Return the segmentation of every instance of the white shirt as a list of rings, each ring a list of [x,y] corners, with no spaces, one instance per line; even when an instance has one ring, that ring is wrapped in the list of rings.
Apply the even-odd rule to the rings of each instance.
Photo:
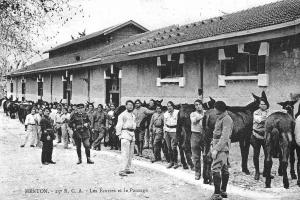
[[[300,115],[296,118],[295,123],[296,123],[295,126],[295,139],[298,146],[300,146]]]
[[[37,120],[37,124],[40,125],[40,120],[41,122],[42,116],[38,113],[36,114],[35,115],[35,116]]]
[[[34,115],[30,114],[29,113],[26,117],[25,121],[25,125],[36,125],[37,123],[37,119],[35,115],[34,113]]]
[[[203,112],[202,114],[197,111],[194,111],[196,112],[192,112],[190,115],[191,123],[191,131],[193,132],[202,133],[202,126]]]
[[[49,116],[54,122],[55,118],[55,117],[57,113],[57,109],[51,109],[51,112]]]
[[[135,141],[135,135],[134,131],[124,130],[125,129],[136,129],[136,118],[132,111],[130,114],[126,109],[125,111],[121,113],[118,117],[118,121],[116,127],[116,134],[117,136],[121,135],[121,139],[126,139],[130,141]]]
[[[177,126],[177,122],[179,110],[174,109],[172,113],[168,112],[168,111],[164,113],[164,131],[171,132],[176,132],[176,128],[170,128],[167,126]]]

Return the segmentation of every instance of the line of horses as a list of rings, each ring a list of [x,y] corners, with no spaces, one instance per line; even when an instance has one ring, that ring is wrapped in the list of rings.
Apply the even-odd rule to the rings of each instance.
[[[287,171],[288,161],[290,161],[290,171],[292,179],[297,179],[298,186],[300,186],[300,146],[295,143],[295,134],[300,134],[294,132],[295,125],[294,110],[294,106],[297,101],[287,101],[278,103],[287,112],[275,112],[268,117],[265,124],[266,130],[266,135],[265,140],[267,151],[266,157],[267,161],[265,165],[266,175],[265,185],[267,188],[271,187],[271,178],[272,158],[279,158],[280,164],[278,174],[283,177],[284,188],[289,188],[289,183],[287,175]],[[250,174],[248,167],[248,159],[253,123],[253,114],[259,107],[261,98],[268,99],[263,91],[260,97],[253,94],[253,101],[247,105],[243,106],[227,106],[227,110],[230,116],[233,120],[234,126],[231,138],[231,143],[239,142],[240,149],[242,160],[241,167],[243,172],[248,175]],[[193,104],[178,104],[175,109],[179,110],[178,124],[176,133],[179,140],[179,148],[182,165],[189,165],[191,169],[193,165],[191,157],[191,146],[190,142],[191,136],[191,126],[190,115],[195,109]],[[211,96],[209,101],[203,104],[205,112],[202,123],[204,136],[203,153],[203,175],[204,183],[208,184],[212,183],[211,167],[212,161],[209,153],[215,124],[217,117],[216,113],[213,108],[215,101]],[[22,123],[32,107],[38,104],[43,105],[50,104],[44,101],[21,103],[5,98],[0,100],[0,105],[3,105],[4,112],[13,117],[17,112]],[[115,109],[114,114],[115,116],[113,126],[117,124],[118,117],[126,108],[123,104]],[[148,129],[151,116],[146,116],[141,123],[141,128]],[[167,161],[169,160],[166,144],[163,144],[162,150]],[[298,178],[295,172],[294,165],[295,163],[295,150],[298,158],[297,167]],[[163,100],[154,100],[155,105],[161,104]],[[120,146],[120,142],[116,140],[115,143],[110,145]],[[145,101],[142,106],[149,107]],[[163,106],[163,112],[166,112],[167,108]],[[299,110],[296,116],[300,115],[300,105]]]

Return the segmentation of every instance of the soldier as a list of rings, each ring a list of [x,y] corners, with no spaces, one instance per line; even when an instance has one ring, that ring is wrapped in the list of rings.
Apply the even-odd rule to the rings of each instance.
[[[94,108],[94,104],[92,103],[88,103],[87,107],[87,111],[86,112],[90,121],[91,125],[90,123],[91,126],[89,127],[90,135],[91,133],[90,140],[90,144],[92,144],[95,138],[94,133],[92,130],[93,118],[95,110]]]
[[[36,127],[38,122],[36,116],[36,109],[37,108],[33,107],[30,114],[27,115],[25,121],[25,127],[26,135],[22,145],[20,146],[23,147],[24,147],[27,142],[29,136],[30,140],[30,147],[35,147],[34,145],[37,135],[37,127]]]
[[[139,125],[141,125],[141,121],[148,115],[152,114],[156,111],[152,111],[146,108],[141,106],[142,104],[140,100],[139,99],[135,101],[135,108],[133,112],[135,114],[136,120],[136,127],[135,134],[136,144],[138,148],[138,156],[142,157],[142,153],[144,145],[144,142],[145,130],[142,129],[144,128]]]
[[[78,160],[77,164],[81,164],[82,162],[81,149],[81,143],[83,143],[85,150],[87,161],[88,164],[92,164],[94,163],[90,158],[90,144],[89,140],[90,136],[89,129],[89,125],[90,121],[85,111],[84,106],[83,104],[78,104],[77,107],[78,111],[74,113],[71,117],[70,121],[69,126],[73,128],[73,136],[76,146],[78,158]]]
[[[196,110],[196,111],[191,113],[190,115],[191,123],[191,133],[192,131],[191,140],[191,145],[193,161],[195,166],[195,180],[199,180],[201,176],[201,153],[204,142],[204,137],[202,127],[203,112],[202,101],[197,99],[194,103]]]
[[[145,146],[144,148],[146,149],[151,148],[152,150],[153,146],[153,139],[154,139],[152,134],[151,133],[149,128],[150,122],[152,116],[148,116],[147,125],[147,129],[145,131]],[[155,103],[153,99],[152,98],[149,102],[149,106],[148,109],[152,111],[155,111],[156,109]]]
[[[164,113],[164,137],[166,141],[170,158],[170,162],[167,168],[171,168],[172,167],[175,169],[179,167],[178,162],[178,153],[177,148],[178,142],[176,132],[178,117],[179,110],[174,109],[175,106],[173,102],[171,101],[170,100],[167,104],[167,107],[168,111]]]
[[[153,145],[153,149],[152,149],[154,157],[151,161],[152,163],[161,160],[161,151],[163,135],[164,117],[162,111],[162,107],[161,105],[157,105],[156,108],[156,113],[153,114],[150,123],[149,128],[150,132],[153,137],[153,142],[152,147]]]
[[[70,115],[67,111],[67,108],[65,107],[62,108],[62,113],[61,117],[62,123],[61,128],[63,141],[64,149],[68,149],[68,144],[69,142],[68,137],[69,137],[68,133],[69,127],[68,129],[68,124],[70,119]]]
[[[38,147],[42,147],[41,140],[40,141],[41,137],[41,132],[42,134],[41,129],[40,122],[43,116],[43,110],[42,108],[38,110],[38,113],[36,113],[37,125],[37,130],[36,145]]]
[[[52,159],[53,145],[53,141],[55,138],[55,137],[52,120],[51,119],[49,116],[50,112],[50,110],[49,108],[45,108],[44,113],[44,115],[40,122],[41,130],[42,133],[41,138],[42,143],[43,141],[41,160],[42,164],[46,165],[51,164],[56,164]]]
[[[218,116],[213,133],[213,139],[212,143],[213,145],[211,150],[212,160],[213,158],[212,167],[213,179],[215,190],[213,194],[210,199],[213,200],[220,200],[223,198],[227,198],[227,192],[226,194],[227,185],[229,178],[228,164],[228,160],[230,145],[230,138],[232,133],[233,127],[233,121],[229,115],[226,110],[226,104],[222,101],[217,101],[214,107]]]
[[[114,126],[116,122],[116,119],[114,115],[115,110],[115,106],[112,102],[112,104],[110,104],[110,109],[107,114],[107,124],[109,136],[109,145],[111,146],[111,150],[115,149],[116,151],[118,148],[118,139],[115,133]]]
[[[92,129],[92,131],[94,134],[94,139],[92,145],[93,149],[97,150],[101,150],[101,140],[105,137],[106,127],[105,129],[106,118],[106,114],[104,113],[102,104],[99,104],[97,110],[94,112],[92,121],[91,125]]]
[[[120,138],[121,142],[121,154],[123,162],[121,171],[119,173],[120,176],[127,176],[127,174],[131,174],[135,172],[130,170],[131,166],[131,162],[133,157],[135,140],[135,136],[136,122],[135,123],[136,118],[134,114],[133,113],[133,102],[129,99],[126,103],[126,110],[122,113],[120,114],[118,118],[118,122],[116,126],[116,135]]]
[[[61,107],[57,107],[57,113],[55,114],[54,121],[54,127],[56,131],[58,137],[56,138],[58,139],[57,143],[61,143],[61,139],[62,135],[61,127],[63,123],[61,116],[62,116],[61,109]]]

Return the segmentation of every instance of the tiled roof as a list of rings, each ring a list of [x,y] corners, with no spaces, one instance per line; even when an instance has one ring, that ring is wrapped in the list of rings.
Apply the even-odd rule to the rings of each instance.
[[[92,58],[104,58],[127,54],[133,52],[155,48],[200,39],[209,38],[215,36],[265,27],[293,21],[300,18],[300,0],[284,0],[244,10],[238,12],[204,20],[193,23],[180,26],[176,25],[171,26],[152,31],[147,32],[129,37],[129,38],[119,41],[100,49]],[[25,71],[22,68],[21,71]]]
[[[113,26],[110,27],[96,32],[90,34],[76,39],[70,41],[59,45],[49,50],[45,51],[45,53],[59,49],[70,45],[82,42],[93,38],[98,36],[107,34],[119,29],[127,25],[131,24],[139,28],[144,31],[148,31],[149,30],[139,24],[131,20],[124,23]]]

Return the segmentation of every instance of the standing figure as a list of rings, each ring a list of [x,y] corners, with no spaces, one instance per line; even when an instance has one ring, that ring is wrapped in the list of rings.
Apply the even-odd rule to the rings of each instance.
[[[167,168],[171,168],[172,167],[175,169],[179,167],[178,162],[178,150],[177,152],[178,141],[177,137],[176,132],[178,117],[179,110],[173,108],[175,107],[174,102],[170,101],[167,104],[167,112],[164,113],[164,136],[168,149],[170,159],[170,163],[168,164]]]
[[[195,180],[199,180],[201,176],[201,153],[203,150],[204,138],[202,124],[202,120],[204,116],[203,112],[202,101],[197,99],[194,103],[196,110],[196,111],[191,113],[190,115],[191,123],[191,133],[192,131],[191,139],[191,143],[192,155],[195,168]]]
[[[106,114],[104,113],[102,104],[99,104],[97,110],[94,112],[92,121],[91,125],[92,129],[92,131],[94,134],[94,139],[92,145],[93,149],[97,150],[101,150],[101,142],[102,140],[105,136],[106,130],[105,126],[106,122]]]
[[[53,145],[53,141],[55,138],[55,136],[53,126],[53,122],[49,116],[50,112],[50,110],[49,108],[45,108],[44,113],[44,115],[40,123],[42,133],[41,137],[41,141],[43,142],[42,150],[41,159],[42,164],[46,165],[51,164],[56,164],[52,159]]]
[[[143,148],[148,149],[148,148],[152,149],[153,147],[153,139],[154,139],[152,134],[151,133],[149,128],[150,122],[152,116],[149,116],[148,114],[146,122],[147,124],[146,123],[145,138],[145,147]],[[156,109],[155,103],[153,99],[152,98],[149,102],[149,106],[148,109],[152,111],[155,111]]]
[[[116,135],[115,129],[114,127],[116,122],[115,115],[115,106],[112,102],[112,104],[110,104],[110,109],[107,114],[107,120],[108,136],[109,136],[108,141],[109,141],[108,143],[110,146],[112,151],[114,149],[117,150],[118,148],[118,139]]]
[[[24,147],[27,142],[28,138],[30,138],[30,147],[35,147],[34,144],[36,140],[37,134],[37,127],[38,122],[36,118],[36,109],[37,108],[33,107],[30,114],[27,115],[25,121],[25,129],[26,135],[24,140],[21,146],[22,147]]]
[[[120,138],[121,142],[121,154],[123,162],[122,163],[122,167],[120,172],[119,173],[120,176],[127,176],[127,174],[135,173],[129,169],[131,169],[131,162],[133,157],[135,140],[136,118],[134,114],[133,113],[133,108],[134,106],[132,101],[128,100],[126,103],[126,110],[119,115],[118,117],[118,121],[116,127],[116,135]]]
[[[157,105],[156,108],[156,113],[153,114],[151,119],[149,127],[150,133],[152,135],[153,139],[153,145],[152,143],[153,149],[152,149],[154,157],[151,161],[152,163],[161,160],[161,152],[163,136],[164,117],[162,111],[162,107],[161,105]]]
[[[136,143],[138,150],[138,156],[142,157],[142,153],[144,145],[145,129],[144,129],[139,125],[141,125],[141,121],[148,115],[152,114],[156,111],[152,111],[146,108],[141,106],[142,104],[140,100],[139,99],[135,101],[135,108],[133,112],[136,117],[136,128],[135,133]]]
[[[94,134],[95,136],[95,134],[92,129],[93,119],[95,110],[94,107],[93,103],[88,103],[86,112],[90,121],[91,125],[90,123],[91,126],[89,127],[89,131],[91,135],[90,136],[90,144],[92,144],[95,138]]]
[[[213,179],[215,190],[213,194],[210,199],[213,200],[220,200],[223,198],[227,198],[227,194],[226,191],[229,178],[228,163],[229,153],[231,140],[230,139],[232,133],[233,127],[233,120],[229,115],[226,110],[226,104],[222,101],[217,101],[214,106],[218,117],[215,126],[213,133],[213,139],[212,143],[211,156],[213,160],[212,165],[212,169]]]
[[[57,143],[61,143],[62,133],[61,127],[62,127],[63,122],[61,116],[62,116],[61,109],[59,106],[57,109],[57,113],[55,114],[54,121],[54,125],[56,132],[58,141],[57,142]]]
[[[262,98],[261,98],[260,102],[259,109],[254,112],[253,117],[253,131],[251,137],[251,144],[253,148],[253,161],[255,168],[255,174],[254,178],[255,180],[259,180],[260,175],[259,166],[259,162],[260,150],[262,146],[264,153],[265,156],[264,161],[264,167],[266,164],[266,155],[265,134],[265,122],[270,113],[268,109],[269,108],[269,104],[267,100]],[[263,170],[263,176],[266,177],[265,170]]]
[[[68,149],[69,137],[69,133],[68,135],[69,131],[69,127],[68,124],[70,120],[70,114],[68,112],[66,107],[63,107],[62,110],[61,120],[62,122],[61,128],[62,136],[63,141],[64,149]]]
[[[37,122],[37,126],[35,127],[37,127],[37,131],[36,144],[37,147],[42,147],[41,140],[41,133],[42,135],[41,129],[40,122],[43,116],[43,110],[41,107],[38,111],[38,113],[36,115]]]
[[[81,149],[81,144],[82,142],[85,149],[85,150],[87,161],[88,164],[92,164],[94,163],[90,158],[90,143],[89,138],[90,140],[89,125],[90,121],[85,111],[84,105],[82,104],[78,104],[77,107],[78,110],[71,116],[69,124],[70,127],[73,128],[73,136],[76,146],[78,158],[78,160],[77,164],[81,164],[82,162]]]

